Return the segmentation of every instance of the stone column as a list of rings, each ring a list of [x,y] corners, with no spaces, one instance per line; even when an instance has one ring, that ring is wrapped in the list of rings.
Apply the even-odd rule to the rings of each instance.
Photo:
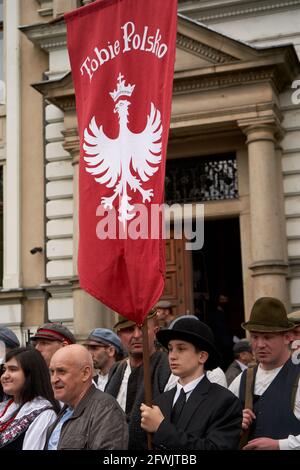
[[[283,196],[281,187],[278,183],[281,169],[275,150],[275,139],[276,127],[271,124],[260,124],[250,125],[244,128],[247,138],[249,165],[250,203],[252,262],[249,267],[252,271],[253,281],[253,300],[263,296],[275,296],[284,302],[287,308],[289,308],[287,285],[287,264],[285,248],[286,240],[282,228],[283,217],[282,200]]]

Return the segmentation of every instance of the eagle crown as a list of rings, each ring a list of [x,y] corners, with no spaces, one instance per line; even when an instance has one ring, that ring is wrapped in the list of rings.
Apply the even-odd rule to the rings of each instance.
[[[120,73],[119,73],[117,85],[117,89],[112,92],[109,93],[115,103],[117,101],[119,97],[124,96],[130,97],[132,94],[135,87],[135,85],[130,85],[129,83],[126,87],[125,82],[125,80],[123,80],[124,76]]]

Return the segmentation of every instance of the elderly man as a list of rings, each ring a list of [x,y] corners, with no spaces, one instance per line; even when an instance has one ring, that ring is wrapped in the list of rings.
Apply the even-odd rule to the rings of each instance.
[[[71,344],[75,344],[76,340],[74,336],[69,329],[60,323],[50,323],[46,323],[38,328],[34,336],[29,339],[33,342],[35,348],[39,351],[44,358],[49,368],[51,358],[56,351],[61,348]]]
[[[254,370],[254,379],[251,385],[250,376],[246,370],[234,380],[229,388],[233,393],[239,397],[244,405],[246,395],[253,394],[253,409],[247,408],[243,410],[243,430],[249,433],[250,442],[244,446],[244,450],[279,450],[300,449],[300,365],[292,361],[290,345],[291,339],[291,332],[294,328],[294,324],[288,320],[284,305],[278,299],[270,297],[264,297],[257,300],[253,306],[249,321],[242,324],[243,328],[250,332],[250,338],[253,352],[258,363]]]
[[[248,364],[254,361],[254,358],[252,353],[252,349],[251,345],[247,339],[238,341],[234,346],[233,349],[234,356],[234,360],[227,369],[225,374],[226,376],[228,387],[232,382],[240,373],[248,368]]]
[[[123,358],[123,350],[121,342],[118,336],[111,330],[104,328],[96,328],[91,331],[88,337],[83,344],[91,354],[94,367],[99,372],[94,378],[94,382],[98,389],[104,391],[108,380],[110,369],[115,363]]]
[[[128,431],[125,416],[115,399],[97,389],[92,382],[93,368],[91,354],[81,345],[71,345],[60,349],[52,356],[50,366],[51,382],[55,398],[65,405],[54,424],[48,430],[45,449],[52,450],[82,449],[89,450],[119,450],[127,449],[128,437]]]

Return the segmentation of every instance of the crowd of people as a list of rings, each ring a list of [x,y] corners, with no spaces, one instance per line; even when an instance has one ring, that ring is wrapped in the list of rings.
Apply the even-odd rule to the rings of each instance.
[[[193,315],[174,316],[170,302],[162,301],[149,312],[147,319],[152,405],[145,403],[143,352],[143,336],[140,326],[120,315],[113,329],[99,328],[93,329],[82,344],[76,344],[76,338],[68,328],[59,323],[47,323],[38,328],[29,346],[22,348],[14,332],[6,327],[0,327],[0,340],[7,350],[2,359],[0,385],[0,450],[73,450],[77,449],[98,450],[147,450],[150,440],[155,450],[247,450],[272,449],[277,450],[300,449],[300,311],[288,315],[282,302],[272,297],[262,297],[254,303],[249,320],[241,325],[249,336],[233,344],[233,361],[226,370],[211,327]]]

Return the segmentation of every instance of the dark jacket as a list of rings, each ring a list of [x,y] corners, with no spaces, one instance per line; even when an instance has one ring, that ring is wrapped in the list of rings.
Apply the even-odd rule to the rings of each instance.
[[[204,377],[193,391],[188,399],[178,422],[175,426],[170,420],[172,406],[176,388],[162,394],[156,401],[165,418],[160,425],[158,429],[154,434],[153,441],[154,446],[159,449],[182,450],[233,450],[238,448],[241,430],[242,416],[242,408],[240,402],[230,391],[219,385],[214,383],[210,383],[208,379]]]
[[[141,415],[140,414],[140,404],[145,401],[144,394],[144,387],[143,366],[138,366],[131,373],[128,381],[127,394],[126,413],[129,426],[129,449],[147,449],[147,436],[140,426]],[[153,354],[150,358],[151,381],[152,387],[152,394],[153,400],[163,392],[171,373],[169,366],[167,353],[159,351]],[[125,360],[117,364],[110,370],[110,377],[104,392],[109,393],[115,397],[117,397],[122,381],[127,364]]]
[[[239,364],[235,359],[230,365],[226,371],[225,374],[227,381],[228,388],[232,382],[242,371],[242,370]]]
[[[93,384],[76,407],[72,416],[63,424],[58,445],[58,450],[78,450],[82,449],[89,450],[122,450],[127,449],[128,443],[128,428],[124,413],[116,401],[109,395],[97,389]],[[53,430],[64,412],[66,405],[60,413],[56,421],[48,429],[45,449],[47,449],[49,439]]]

